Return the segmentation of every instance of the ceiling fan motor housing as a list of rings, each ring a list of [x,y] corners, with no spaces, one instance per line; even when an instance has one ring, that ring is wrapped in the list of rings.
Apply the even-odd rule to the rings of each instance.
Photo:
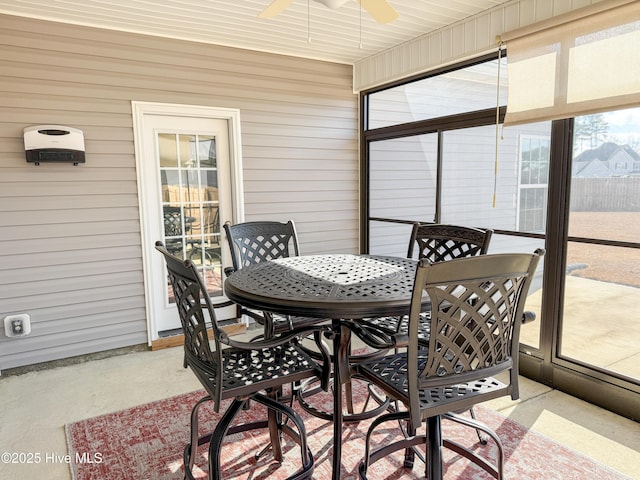
[[[315,0],[315,1],[324,5],[331,9],[335,9],[340,7],[349,1],[350,0]]]

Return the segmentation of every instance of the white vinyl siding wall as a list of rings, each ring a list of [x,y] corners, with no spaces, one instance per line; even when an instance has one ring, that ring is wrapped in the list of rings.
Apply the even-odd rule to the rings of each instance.
[[[358,247],[358,186],[357,99],[352,90],[352,70],[349,66],[187,42],[0,15],[0,319],[12,313],[30,313],[33,333],[21,339],[6,338],[0,328],[0,370],[147,342],[131,100],[240,108],[242,139],[246,220],[293,218],[297,224],[303,253],[356,252]],[[42,124],[59,124],[80,128],[85,134],[86,164],[75,167],[68,164],[26,164],[22,128]]]

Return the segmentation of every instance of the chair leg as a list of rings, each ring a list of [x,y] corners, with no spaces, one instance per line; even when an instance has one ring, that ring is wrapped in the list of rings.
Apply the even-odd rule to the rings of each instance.
[[[205,403],[212,400],[210,396],[205,396],[196,403],[192,409],[190,423],[190,443],[185,448],[183,458],[183,462],[185,469],[185,478],[189,479],[193,478],[192,470],[195,463],[195,459],[197,452],[197,447],[209,440],[209,435],[200,439],[199,434],[199,429],[198,412],[200,407]]]
[[[443,475],[442,468],[442,460],[441,451],[442,443],[441,420],[441,416],[435,416],[433,417],[427,418],[427,452],[426,473],[428,480],[441,480]]]
[[[480,444],[485,445],[489,442],[488,441],[487,435],[485,435],[481,429],[476,429],[476,431],[479,441]],[[473,407],[472,406],[469,410],[470,415],[473,420],[477,420],[476,417]]]
[[[268,408],[270,412],[272,411],[279,417],[282,415],[286,416],[293,424],[297,430],[296,432],[288,426],[286,422],[278,421],[278,434],[277,438],[279,447],[279,436],[280,432],[284,432],[298,444],[301,452],[301,456],[302,468],[286,480],[302,480],[311,478],[314,470],[314,458],[308,446],[307,441],[306,430],[302,419],[299,414],[292,409],[268,396],[257,393],[252,397],[255,401],[264,405]]]
[[[406,448],[405,451],[405,456],[403,464],[405,468],[412,469],[414,465],[415,457],[415,452],[414,448]],[[414,428],[409,425],[406,426],[405,435],[406,437],[410,437],[415,436],[416,432]]]
[[[221,417],[212,434],[209,446],[209,479],[214,480],[218,480],[222,478],[221,473],[220,454],[223,441],[233,420],[246,402],[245,400],[234,399],[229,407]]]
[[[274,459],[274,460],[278,462],[282,462],[283,458],[281,443],[281,419],[277,412],[273,409],[269,408],[268,411],[268,418],[270,442],[270,445]]]
[[[471,461],[489,473],[498,480],[503,480],[504,456],[504,449],[501,441],[497,434],[487,426],[480,422],[452,413],[446,413],[443,417],[469,427],[473,428],[486,434],[494,440],[498,449],[498,456],[496,465],[491,464],[486,460],[478,455],[473,451],[455,442],[446,439],[442,442],[446,448],[455,452]]]
[[[365,440],[365,452],[364,457],[358,466],[358,472],[360,479],[367,480],[367,471],[369,466],[387,455],[400,450],[406,450],[426,442],[426,436],[422,435],[409,437],[405,437],[391,444],[385,445],[373,451],[371,449],[371,438],[377,427],[383,423],[390,421],[404,422],[408,421],[408,416],[407,412],[394,412],[382,415],[374,419],[369,428]]]

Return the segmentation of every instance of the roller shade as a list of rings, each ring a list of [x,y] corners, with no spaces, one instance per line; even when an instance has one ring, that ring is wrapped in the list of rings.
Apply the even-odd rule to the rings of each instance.
[[[504,124],[511,125],[566,118],[631,107],[640,105],[640,0],[605,0],[593,5],[517,30],[500,35],[499,39],[507,44],[508,94],[507,111]]]

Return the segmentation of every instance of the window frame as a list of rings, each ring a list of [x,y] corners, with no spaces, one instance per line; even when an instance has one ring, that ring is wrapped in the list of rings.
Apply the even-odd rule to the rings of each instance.
[[[547,193],[546,233],[525,232],[495,229],[493,234],[540,239],[545,242],[546,255],[544,261],[543,298],[540,317],[540,342],[538,348],[520,347],[520,373],[539,382],[546,384],[630,418],[635,418],[640,404],[640,380],[624,378],[560,356],[558,349],[562,324],[564,285],[567,247],[569,242],[599,243],[608,245],[640,248],[640,244],[607,240],[575,238],[568,235],[568,218],[570,211],[570,191],[574,118],[551,121],[550,140],[550,154]],[[368,95],[409,82],[498,58],[498,54],[494,53],[446,67],[360,92],[360,249],[361,253],[369,253],[369,222],[374,221],[384,221],[397,223],[412,223],[412,219],[394,219],[370,217],[369,200],[370,189],[369,148],[372,142],[436,132],[439,136],[435,223],[440,221],[441,207],[442,136],[444,131],[496,124],[496,116],[502,125],[507,106],[432,119],[412,122],[372,129],[368,129]]]

